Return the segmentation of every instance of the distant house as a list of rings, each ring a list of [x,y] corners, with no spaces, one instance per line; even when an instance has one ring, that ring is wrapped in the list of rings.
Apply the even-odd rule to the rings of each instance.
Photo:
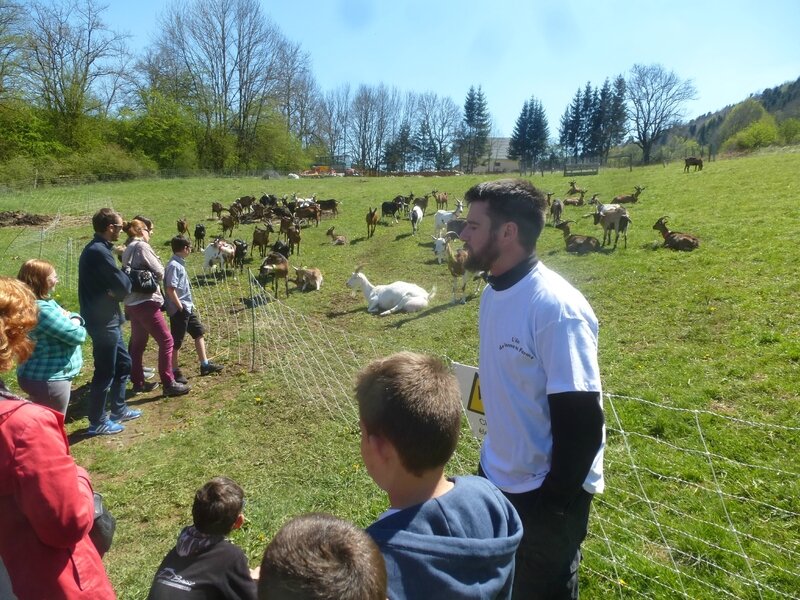
[[[496,173],[519,172],[519,162],[516,160],[512,160],[507,157],[510,142],[510,138],[489,137],[488,140],[488,149],[486,154],[475,168],[473,173]]]

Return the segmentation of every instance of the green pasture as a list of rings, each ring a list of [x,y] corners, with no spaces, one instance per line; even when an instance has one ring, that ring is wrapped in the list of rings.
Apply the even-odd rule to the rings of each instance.
[[[539,241],[538,256],[581,290],[593,306],[601,324],[600,351],[608,425],[607,492],[595,501],[581,581],[586,598],[797,598],[800,587],[800,492],[797,444],[800,439],[800,305],[798,299],[800,152],[707,162],[703,171],[684,173],[682,163],[627,169],[602,169],[599,175],[576,178],[579,185],[606,202],[644,186],[639,202],[632,206],[627,246],[588,256],[567,255],[561,233],[548,224]],[[196,389],[188,396],[172,400],[153,395],[132,401],[146,413],[120,436],[84,440],[86,422],[82,395],[91,373],[90,347],[67,426],[75,458],[89,470],[119,521],[115,546],[104,561],[121,599],[145,598],[155,568],[189,518],[194,490],[215,474],[227,474],[242,483],[248,497],[246,527],[232,535],[256,567],[267,541],[289,516],[308,511],[327,511],[367,526],[387,505],[360,463],[357,423],[344,399],[314,392],[321,364],[328,364],[346,391],[351,388],[352,370],[311,355],[317,345],[323,353],[347,355],[356,367],[378,354],[409,348],[469,364],[477,364],[477,297],[472,294],[465,305],[451,305],[451,276],[432,253],[433,207],[414,238],[409,221],[380,223],[373,238],[366,239],[366,211],[400,194],[447,191],[451,207],[480,176],[444,178],[206,179],[149,180],[68,188],[47,188],[0,196],[0,210],[59,216],[50,225],[0,227],[0,273],[13,276],[24,259],[40,255],[57,264],[62,282],[58,299],[76,309],[76,259],[91,234],[90,215],[98,208],[111,205],[127,218],[142,212],[156,221],[152,243],[166,263],[177,218],[206,223],[209,239],[222,229],[210,213],[213,200],[227,205],[240,196],[266,193],[335,198],[341,202],[339,216],[303,230],[300,252],[289,264],[320,267],[325,277],[321,292],[280,291],[279,302],[293,322],[254,323],[253,330],[292,328],[308,319],[303,353],[292,345],[260,343],[268,337],[257,333],[259,368],[252,370],[246,334],[228,334],[227,323],[245,316],[251,292],[246,274],[215,280],[213,289],[199,291],[203,316],[216,331],[209,334],[211,354],[226,360],[223,376],[191,380]],[[353,295],[343,284],[357,264],[374,284],[403,279],[438,291],[426,312],[380,318],[367,314],[363,297]],[[696,234],[701,248],[688,254],[665,250],[652,224],[665,214],[672,229]],[[565,208],[575,233],[603,236],[586,216],[593,206]],[[467,471],[477,463],[477,444],[465,436],[450,470]],[[570,179],[558,173],[532,176],[533,183],[563,199]],[[212,293],[242,301],[241,311],[220,311]],[[324,232],[331,225],[350,240],[348,246],[331,246]],[[237,227],[234,236],[250,242],[254,224]],[[187,262],[199,272],[201,256],[194,253]],[[246,266],[256,273],[260,262],[257,252]],[[194,357],[187,346],[183,363]]]

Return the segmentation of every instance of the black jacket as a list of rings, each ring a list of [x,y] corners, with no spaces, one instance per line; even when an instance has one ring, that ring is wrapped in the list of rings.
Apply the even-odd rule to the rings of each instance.
[[[85,321],[86,328],[90,331],[123,324],[124,320],[119,304],[131,290],[131,283],[129,278],[117,265],[112,252],[112,244],[96,233],[94,238],[88,243],[82,252],[79,260],[78,291],[81,315]]]

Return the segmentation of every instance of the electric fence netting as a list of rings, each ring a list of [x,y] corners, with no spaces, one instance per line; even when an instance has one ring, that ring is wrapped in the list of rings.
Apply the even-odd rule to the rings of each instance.
[[[618,598],[800,598],[800,468],[797,450],[800,428],[784,424],[740,419],[718,412],[678,408],[637,397],[606,393],[604,397],[607,431],[605,458],[606,492],[595,497],[582,569]],[[351,427],[358,417],[352,394],[355,372],[372,359],[400,350],[396,340],[381,340],[346,332],[277,301],[250,272],[223,271],[213,274],[189,268],[195,300],[207,328],[212,358],[256,372],[272,372],[331,419]],[[54,210],[58,217],[45,228],[22,230],[5,249],[6,260],[40,256],[53,262],[61,275],[63,293],[77,294],[77,261],[83,242],[59,236],[58,219],[70,218],[63,210]],[[478,442],[466,431],[449,472],[474,472]]]

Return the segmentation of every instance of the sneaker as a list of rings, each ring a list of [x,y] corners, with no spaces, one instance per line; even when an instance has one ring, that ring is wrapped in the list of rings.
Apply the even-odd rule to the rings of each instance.
[[[155,368],[149,367],[143,367],[143,372],[145,381],[146,380],[150,380],[155,376],[156,372]]]
[[[142,385],[134,385],[132,389],[133,395],[137,395],[141,393],[148,393],[154,390],[160,386],[159,382],[146,382]]]
[[[164,390],[164,395],[172,397],[174,396],[178,396],[187,394],[191,389],[189,385],[180,383],[176,381],[171,384],[165,385]]]
[[[188,384],[188,380],[183,374],[180,368],[173,370],[173,376],[175,381],[182,384]]]
[[[204,376],[222,371],[224,369],[223,365],[216,364],[210,361],[208,361],[205,365],[201,364],[200,368],[200,372],[201,376]]]
[[[142,411],[137,409],[127,408],[120,416],[110,415],[110,420],[116,423],[133,420],[138,418],[142,416]]]
[[[112,435],[120,433],[125,430],[125,426],[110,420],[106,420],[97,425],[90,425],[87,431],[87,436],[106,435]]]

